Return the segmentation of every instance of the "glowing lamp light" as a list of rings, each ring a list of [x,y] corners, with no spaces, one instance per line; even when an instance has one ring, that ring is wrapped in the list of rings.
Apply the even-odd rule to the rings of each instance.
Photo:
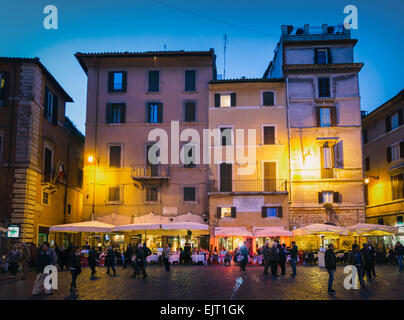
[[[91,155],[89,155],[88,158],[88,162],[91,163],[94,161],[94,157]]]
[[[364,184],[368,184],[369,182],[369,178],[365,178],[364,182],[366,183]]]

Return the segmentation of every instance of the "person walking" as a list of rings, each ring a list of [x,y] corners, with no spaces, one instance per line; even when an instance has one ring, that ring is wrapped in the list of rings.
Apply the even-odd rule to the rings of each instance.
[[[70,291],[75,291],[77,290],[76,281],[78,276],[81,272],[80,253],[80,249],[73,247],[69,254],[68,261],[68,267],[71,273],[72,279],[70,287]]]
[[[140,270],[142,270],[143,276],[144,279],[145,277],[146,279],[147,275],[145,268],[146,258],[146,253],[141,243],[139,243],[138,246],[136,254],[135,267],[134,274],[133,272],[132,278],[137,278],[135,277],[139,274],[140,276]]]
[[[248,253],[247,242],[245,241],[243,245],[240,248],[239,255],[241,255],[242,259],[240,262],[240,270],[244,272],[247,270],[245,268],[248,261]]]
[[[89,252],[89,259],[88,259],[90,270],[91,268],[91,278],[89,279],[93,280],[95,279],[96,267],[97,264],[99,260],[99,257],[97,251],[96,252],[94,245]]]
[[[325,253],[325,267],[328,273],[329,273],[328,288],[328,293],[335,293],[335,291],[332,287],[334,279],[334,275],[336,270],[336,256],[334,252],[334,245],[329,243],[328,248],[328,249]]]
[[[277,275],[277,271],[279,260],[279,253],[278,244],[275,240],[269,252],[269,259],[271,267],[271,272],[272,276],[276,277]]]
[[[111,246],[109,246],[108,249],[106,257],[105,262],[107,266],[107,274],[110,275],[110,270],[111,268],[113,272],[113,276],[117,276],[116,275],[115,265],[116,255]]]
[[[128,244],[127,248],[124,255],[124,262],[123,269],[126,269],[127,265],[130,265],[131,261],[131,258],[133,254],[132,244]]]
[[[26,275],[29,270],[29,264],[31,260],[31,252],[29,246],[28,247],[27,243],[22,243],[22,253],[21,257],[22,271],[21,279],[26,279]]]
[[[48,248],[47,253],[51,258],[51,264],[55,266],[57,266],[57,255],[55,249],[50,246],[49,242],[45,242],[45,244],[46,244]]]
[[[372,279],[372,268],[373,260],[372,253],[368,247],[368,243],[364,243],[361,252],[362,253],[364,258],[363,271],[363,278],[366,274],[367,281],[373,280]]]
[[[359,245],[354,245],[353,247],[353,251],[350,255],[349,259],[349,263],[350,265],[354,265],[357,269],[357,273],[361,287],[363,288],[365,285],[363,278],[363,276],[366,264],[365,258],[363,253],[359,249]]]
[[[404,246],[399,242],[397,242],[394,247],[394,253],[396,257],[398,266],[399,273],[400,272],[403,270],[403,262],[404,250]]]
[[[281,275],[284,276],[285,276],[286,270],[286,258],[287,260],[286,244],[284,243],[281,245],[278,244],[279,254],[279,263],[281,270]]]
[[[167,243],[163,251],[163,255],[165,267],[165,270],[168,272],[170,272],[170,264],[169,259],[171,251],[171,248],[169,244]]]
[[[262,248],[262,253],[264,261],[264,270],[263,274],[266,275],[268,274],[268,270],[270,262],[269,259],[270,251],[269,244],[267,241],[266,243]]]
[[[33,296],[41,294],[42,292],[46,295],[49,295],[51,292],[51,290],[45,289],[44,286],[44,282],[46,275],[45,273],[44,275],[44,268],[49,265],[51,265],[51,257],[46,253],[48,249],[47,245],[43,243],[39,250],[35,260],[37,276],[35,281],[34,286],[32,293]]]
[[[11,278],[16,279],[16,275],[18,270],[18,264],[20,260],[20,253],[16,245],[13,245],[11,250],[9,251],[8,256],[8,260],[9,268],[8,268],[11,274]]]
[[[297,273],[296,272],[296,268],[298,257],[298,247],[296,246],[295,241],[292,241],[292,247],[290,250],[291,264],[292,272],[292,276],[295,277]]]

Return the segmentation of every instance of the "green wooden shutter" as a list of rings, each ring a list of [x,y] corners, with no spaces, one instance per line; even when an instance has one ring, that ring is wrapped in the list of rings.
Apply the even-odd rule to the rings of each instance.
[[[106,123],[111,123],[112,121],[112,104],[110,103],[108,103],[106,109]]]
[[[112,92],[114,91],[113,89],[114,73],[115,72],[110,71],[112,72],[108,72],[108,92]]]
[[[231,216],[232,218],[236,218],[236,207],[231,207]]]
[[[57,125],[58,117],[58,97],[55,95],[54,94],[53,101],[53,106],[52,123],[53,125]]]
[[[333,203],[339,203],[340,201],[340,197],[339,192],[333,192]]]
[[[128,72],[124,71],[122,73],[122,92],[126,92],[127,90],[127,73]]]
[[[318,202],[319,204],[323,203],[323,196],[322,192],[318,192]]]
[[[265,218],[267,217],[267,207],[263,206],[262,209],[262,217]]]
[[[284,207],[281,206],[277,207],[277,217],[281,218],[282,216],[283,218],[283,208]]]
[[[44,115],[46,118],[49,111],[48,108],[48,102],[49,90],[47,86],[45,86],[44,97]]]
[[[391,147],[389,147],[386,149],[387,161],[389,164],[392,160]]]
[[[217,218],[220,219],[221,219],[221,207],[217,207]]]
[[[336,106],[332,106],[330,109],[331,126],[336,126],[337,124],[337,115]]]
[[[164,104],[160,103],[158,105],[158,117],[157,121],[158,123],[162,123],[163,121],[163,105]]]
[[[390,116],[388,116],[388,118],[387,116],[385,120],[386,126],[386,132],[392,131],[391,130],[391,123]]]
[[[329,64],[333,63],[332,62],[331,52],[330,48],[327,48],[328,63]]]
[[[315,48],[314,51],[314,64],[318,64],[318,48]]]
[[[215,107],[220,107],[220,94],[216,93],[215,96]]]
[[[236,93],[231,93],[231,106],[236,106]]]
[[[126,121],[126,104],[124,103],[120,105],[122,106],[120,108],[121,112],[121,123],[125,123]]]

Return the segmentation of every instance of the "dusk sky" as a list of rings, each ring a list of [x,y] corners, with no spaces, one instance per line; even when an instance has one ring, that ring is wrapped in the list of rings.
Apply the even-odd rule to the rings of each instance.
[[[67,104],[67,114],[84,134],[85,124],[86,90],[86,76],[74,56],[74,52],[137,51],[164,50],[165,46],[167,50],[208,50],[213,47],[217,55],[218,74],[223,74],[223,35],[227,32],[228,40],[226,78],[245,77],[261,77],[273,55],[274,49],[279,38],[282,23],[301,27],[306,23],[317,27],[324,23],[334,25],[343,22],[345,15],[342,11],[346,5],[352,4],[358,7],[358,30],[352,30],[352,37],[359,40],[355,50],[355,62],[364,62],[364,67],[360,73],[360,91],[362,109],[370,111],[394,96],[403,88],[404,52],[403,34],[404,30],[404,0],[325,1],[321,0],[251,1],[223,0],[218,1],[152,0],[113,1],[65,0],[15,0],[2,2],[0,14],[3,30],[0,43],[0,56],[29,57],[38,57],[76,102]],[[46,30],[43,26],[43,8],[49,4],[56,5],[59,15],[59,30]]]

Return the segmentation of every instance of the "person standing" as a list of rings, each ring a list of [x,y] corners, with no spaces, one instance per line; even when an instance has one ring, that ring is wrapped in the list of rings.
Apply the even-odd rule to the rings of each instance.
[[[268,270],[270,262],[269,259],[270,251],[269,244],[267,241],[266,244],[263,246],[262,251],[264,262],[264,270],[263,274],[266,275],[268,274]]]
[[[399,242],[397,242],[394,247],[394,253],[396,257],[398,266],[399,273],[400,272],[403,270],[403,262],[404,250],[404,246]]]
[[[279,263],[281,270],[281,275],[284,276],[285,276],[286,270],[286,258],[287,260],[286,244],[284,243],[281,245],[278,244],[279,254]]]
[[[49,248],[45,245],[47,244],[42,244],[36,257],[36,262],[35,260],[37,276],[35,281],[33,290],[32,294],[33,296],[38,295],[43,292],[47,295],[51,293],[51,291],[47,289],[44,288],[44,280],[46,276],[46,274],[44,274],[44,268],[49,265],[51,265],[51,257],[46,253],[48,249]]]
[[[269,254],[269,259],[271,267],[271,272],[272,276],[277,276],[277,271],[279,260],[279,254],[278,243],[275,241],[274,241]]]
[[[110,275],[110,269],[112,269],[114,277],[116,274],[115,265],[116,255],[111,246],[109,246],[108,249],[106,257],[105,262],[107,266],[107,274]]]
[[[371,274],[374,279],[376,276],[375,268],[376,260],[377,251],[376,250],[369,241],[368,246],[368,248],[371,253],[371,258],[372,256],[370,268],[371,270]]]
[[[133,255],[132,245],[130,244],[128,244],[127,248],[124,255],[124,262],[123,269],[126,269],[127,265],[130,265],[131,261],[132,253]]]
[[[170,264],[169,260],[171,251],[170,245],[167,243],[163,251],[163,255],[165,267],[165,270],[168,272],[170,272]]]
[[[68,267],[71,273],[72,277],[72,279],[70,287],[70,291],[75,291],[77,290],[76,281],[78,276],[81,272],[80,254],[80,250],[77,248],[72,248],[72,249],[69,255],[68,262]]]
[[[371,280],[372,278],[372,269],[371,265],[373,264],[373,260],[372,253],[368,247],[368,243],[364,243],[361,252],[364,258],[364,262],[362,268],[363,271],[362,272],[363,278],[366,274],[367,281]]]
[[[132,278],[137,278],[135,277],[139,274],[140,276],[140,270],[142,270],[143,276],[144,279],[145,277],[146,279],[147,275],[145,268],[146,258],[146,253],[141,243],[139,243],[138,246],[136,256],[135,264],[135,268]]]
[[[95,278],[96,268],[96,264],[97,264],[99,260],[98,259],[98,255],[97,250],[96,252],[94,245],[89,252],[89,266],[91,270],[91,277],[90,279],[94,280]]]
[[[336,256],[334,252],[334,245],[329,243],[328,248],[328,249],[325,253],[325,267],[328,273],[329,273],[328,288],[328,293],[335,293],[335,291],[332,287],[334,279],[334,275],[336,270]]]
[[[296,242],[292,241],[292,247],[290,250],[291,263],[292,271],[292,276],[295,277],[297,273],[296,272],[296,268],[298,256],[298,248],[295,243]]]
[[[246,270],[245,268],[248,261],[248,252],[247,243],[245,240],[244,243],[240,248],[239,255],[241,255],[242,259],[240,262],[240,270],[245,272]]]
[[[23,243],[22,246],[21,265],[22,263],[22,274],[21,279],[26,279],[26,274],[29,270],[29,264],[31,260],[31,253],[30,249],[26,243]]]
[[[354,265],[357,269],[357,273],[361,287],[364,287],[365,283],[364,285],[363,274],[365,269],[366,263],[364,255],[359,249],[359,245],[354,245],[353,247],[353,251],[350,255],[349,259],[349,263],[350,265]]]
[[[51,258],[51,263],[52,265],[57,266],[57,255],[55,249],[50,246],[49,242],[45,242],[45,244],[46,244],[48,248],[47,253]]]
[[[16,279],[16,275],[18,270],[18,264],[20,260],[20,253],[16,245],[13,245],[11,250],[9,251],[8,256],[9,269],[11,274],[12,279]]]

